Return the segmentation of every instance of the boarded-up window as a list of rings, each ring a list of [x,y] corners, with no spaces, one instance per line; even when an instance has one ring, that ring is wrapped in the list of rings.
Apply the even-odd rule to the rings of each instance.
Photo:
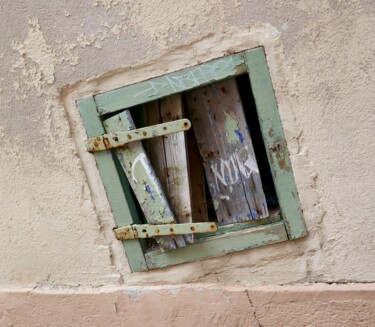
[[[305,235],[305,228],[301,216],[296,188],[263,50],[260,48],[239,54],[85,99],[79,102],[80,111],[88,132],[87,148],[94,152],[118,225],[117,234],[123,240],[133,270],[142,270],[195,260],[269,243],[273,243]],[[124,206],[118,198],[122,193],[125,199],[127,214],[124,214]],[[148,239],[147,243],[137,242],[138,238]],[[217,225],[217,231],[206,230]],[[129,232],[134,239],[127,240]],[[110,151],[96,152],[105,149]]]

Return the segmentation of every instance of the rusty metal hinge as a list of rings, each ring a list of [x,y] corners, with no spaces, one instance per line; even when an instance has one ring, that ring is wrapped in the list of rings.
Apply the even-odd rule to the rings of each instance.
[[[85,142],[87,148],[89,152],[94,152],[101,151],[123,146],[129,142],[138,141],[177,132],[185,131],[189,130],[191,126],[191,122],[187,119],[182,119],[174,121],[132,130],[124,132],[117,132],[111,133],[89,138]]]
[[[217,231],[217,225],[213,222],[202,222],[200,223],[183,223],[179,224],[175,223],[171,224],[162,224],[156,225],[144,224],[123,226],[118,228],[114,229],[115,235],[118,240],[126,240],[142,238],[146,238],[163,236],[176,235],[191,234],[213,232]]]

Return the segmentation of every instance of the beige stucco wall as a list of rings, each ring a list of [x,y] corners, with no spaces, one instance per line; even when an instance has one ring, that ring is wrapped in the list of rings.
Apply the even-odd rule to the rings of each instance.
[[[374,217],[375,144],[374,137],[375,109],[375,6],[372,1],[249,1],[241,0],[143,1],[108,0],[86,1],[4,1],[0,1],[0,136],[1,140],[0,163],[0,287],[15,288],[23,287],[60,288],[80,286],[167,284],[202,282],[251,285],[280,284],[300,282],[372,282],[375,278]],[[84,151],[81,123],[73,105],[74,98],[91,92],[129,83],[257,45],[265,45],[309,234],[302,240],[264,247],[218,258],[145,273],[131,273],[121,246],[114,238],[111,229],[114,224],[101,184],[95,173],[91,156]]]

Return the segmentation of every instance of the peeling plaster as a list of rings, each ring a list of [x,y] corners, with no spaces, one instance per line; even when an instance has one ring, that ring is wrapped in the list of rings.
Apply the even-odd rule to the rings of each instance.
[[[276,94],[288,84],[284,76],[288,75],[288,67],[284,65],[283,48],[278,30],[267,24],[259,24],[249,29],[231,29],[224,33],[206,37],[199,41],[188,45],[183,49],[170,52],[163,57],[157,58],[153,61],[112,72],[91,80],[81,82],[64,90],[65,98],[65,103],[72,125],[76,126],[76,141],[78,152],[82,159],[90,187],[91,192],[96,200],[100,198],[102,203],[106,202],[106,195],[103,187],[97,188],[97,181],[99,177],[95,162],[90,154],[88,154],[82,141],[85,135],[75,103],[77,99],[147,79],[220,57],[226,54],[250,49],[261,45],[265,47],[274,84]],[[290,262],[282,264],[288,257],[297,255],[302,256],[296,261],[298,268],[298,273],[293,276],[294,281],[307,279],[310,274],[311,249],[320,249],[319,237],[313,237],[316,233],[314,229],[310,228],[310,235],[302,247],[286,244],[275,246],[267,246],[264,250],[256,249],[267,253],[267,263],[262,261],[244,259],[244,257],[252,257],[252,252],[240,253],[196,263],[187,264],[180,266],[143,273],[129,275],[124,271],[124,279],[128,284],[149,283],[168,283],[214,281],[224,283],[231,274],[234,265],[238,275],[237,284],[248,274],[248,262],[253,262],[252,269],[258,265],[267,265],[267,271],[273,270],[278,266],[288,269]],[[315,219],[319,219],[320,213],[316,213],[316,209],[320,206],[318,197],[310,197],[316,192],[310,188],[315,185],[312,176],[318,176],[308,159],[299,151],[294,150],[301,148],[300,140],[303,136],[303,132],[300,128],[293,126],[295,119],[292,112],[288,112],[286,120],[292,124],[286,124],[286,135],[288,143],[291,147],[291,154],[296,153],[294,160],[296,178],[304,182],[299,185],[299,191],[303,198],[304,192],[308,192],[311,206],[302,203],[307,221],[308,226],[315,225]],[[114,260],[120,260],[115,266],[124,266],[123,250],[116,246],[112,251]],[[288,97],[283,97],[279,104],[282,115],[283,109],[289,106]],[[100,215],[109,216],[107,203]],[[290,275],[286,275],[284,282],[291,282]],[[268,272],[264,278],[270,278]],[[189,58],[186,53],[192,54]]]
[[[375,280],[374,245],[370,241],[374,232],[371,224],[374,171],[373,113],[374,93],[374,43],[375,18],[366,1],[322,1],[321,6],[313,6],[307,1],[253,1],[218,0],[169,3],[163,1],[158,7],[147,1],[99,0],[88,3],[50,3],[34,2],[32,8],[26,3],[10,2],[2,6],[3,22],[8,21],[1,36],[0,131],[3,147],[0,153],[0,205],[3,254],[6,263],[0,265],[0,285],[48,287],[113,284],[153,284],[210,282],[232,284],[284,284],[305,281],[345,281],[366,282]],[[120,243],[113,236],[114,221],[94,162],[83,146],[85,135],[74,101],[89,94],[101,92],[163,74],[260,45],[265,48],[299,192],[310,236],[302,240],[264,247],[227,256],[146,273],[132,274]]]

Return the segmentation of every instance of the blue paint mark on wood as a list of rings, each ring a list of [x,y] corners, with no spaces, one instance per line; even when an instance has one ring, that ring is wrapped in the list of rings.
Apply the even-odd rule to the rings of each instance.
[[[219,225],[268,217],[268,211],[257,164],[247,125],[237,87],[234,79],[229,79],[215,84],[190,91],[187,95],[187,101],[193,128],[196,136],[199,149],[203,159],[209,188],[217,215]],[[247,216],[250,211],[251,217]]]
[[[234,130],[235,134],[237,134],[240,142],[241,142],[242,145],[244,141],[244,138],[240,130]]]
[[[136,141],[120,148],[116,148],[115,152],[128,179],[130,185],[141,207],[147,221],[151,224],[159,224],[172,223],[176,222],[175,218],[168,203],[159,181],[156,177],[154,171],[143,147],[141,141]],[[104,121],[104,126],[107,132],[111,133],[116,132],[127,131],[136,128],[128,109]],[[172,250],[186,245],[183,236],[173,235],[175,236],[161,237],[156,239],[162,250]]]

